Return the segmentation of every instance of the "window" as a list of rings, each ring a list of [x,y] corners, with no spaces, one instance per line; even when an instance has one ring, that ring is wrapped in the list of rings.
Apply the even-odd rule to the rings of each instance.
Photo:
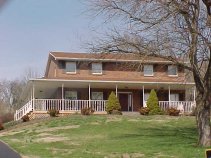
[[[65,69],[67,73],[76,73],[76,62],[66,62],[66,69]]]
[[[177,76],[177,66],[173,65],[168,65],[168,75],[171,76]]]
[[[149,97],[150,93],[144,93],[144,101],[147,101]]]
[[[102,63],[92,63],[92,74],[102,74]]]
[[[153,65],[144,65],[144,76],[153,76]]]
[[[103,92],[92,92],[92,100],[103,100]]]
[[[175,93],[176,94],[173,93],[171,94],[170,95],[170,101],[179,101],[179,94]]]
[[[65,91],[65,99],[76,100],[77,100],[77,91]]]

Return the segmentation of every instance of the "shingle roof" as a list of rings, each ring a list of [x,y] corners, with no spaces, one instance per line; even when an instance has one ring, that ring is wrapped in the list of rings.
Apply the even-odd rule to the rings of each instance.
[[[171,62],[167,60],[166,60],[162,58],[150,56],[139,57],[141,56],[137,54],[133,54],[117,53],[75,53],[57,52],[51,52],[50,54],[57,60],[75,60],[101,60],[126,61],[135,61],[152,62]]]

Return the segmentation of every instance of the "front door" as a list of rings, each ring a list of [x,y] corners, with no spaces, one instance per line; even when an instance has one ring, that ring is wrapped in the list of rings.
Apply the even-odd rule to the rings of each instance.
[[[118,96],[121,107],[121,111],[132,111],[132,94],[130,93],[119,93]]]

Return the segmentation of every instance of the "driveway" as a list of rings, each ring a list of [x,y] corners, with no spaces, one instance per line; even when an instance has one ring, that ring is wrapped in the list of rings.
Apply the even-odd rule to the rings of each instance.
[[[21,156],[6,144],[0,141],[0,158],[21,158]]]

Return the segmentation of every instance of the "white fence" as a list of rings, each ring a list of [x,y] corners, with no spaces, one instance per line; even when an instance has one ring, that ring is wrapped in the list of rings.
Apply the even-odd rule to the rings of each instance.
[[[23,106],[23,107],[18,110],[17,109],[14,115],[14,120],[16,120],[16,121],[21,119],[22,117],[28,113],[33,110],[32,104],[32,100],[28,102]]]
[[[165,111],[166,110],[172,107],[173,108],[175,108],[181,111],[181,113],[191,113],[193,109],[196,105],[194,101],[169,101],[171,102],[167,101],[159,101],[159,107],[163,110]]]
[[[31,111],[46,111],[54,109],[61,111],[79,111],[84,108],[87,107],[91,107],[94,111],[99,112],[104,112],[105,110],[106,100],[76,100],[58,99],[35,99],[30,101],[21,108],[18,110],[16,110],[16,112],[14,115],[14,120],[19,120],[25,115]],[[177,109],[181,111],[181,113],[191,113],[193,109],[196,105],[194,101],[159,101],[159,105],[162,110],[167,110],[167,109],[172,107]]]
[[[75,100],[57,99],[35,99],[34,102],[34,111],[47,111],[53,109],[59,110],[62,111],[79,111],[84,108],[86,107],[90,107],[95,111],[100,112],[105,111],[105,106],[106,100]]]

